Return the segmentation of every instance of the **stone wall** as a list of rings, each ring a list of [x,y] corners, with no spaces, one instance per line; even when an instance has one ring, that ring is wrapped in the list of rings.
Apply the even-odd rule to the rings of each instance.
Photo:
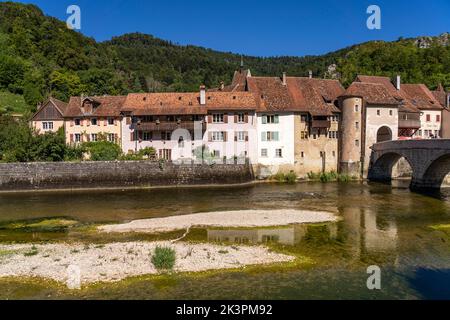
[[[250,165],[232,165],[218,164],[214,165],[200,164],[186,164],[180,165],[169,163],[158,163],[146,161],[137,161],[135,162],[91,162],[69,163],[20,163],[0,164],[0,191],[40,190],[55,189],[115,188],[129,188],[167,186],[236,184],[246,183],[254,180],[253,171]]]

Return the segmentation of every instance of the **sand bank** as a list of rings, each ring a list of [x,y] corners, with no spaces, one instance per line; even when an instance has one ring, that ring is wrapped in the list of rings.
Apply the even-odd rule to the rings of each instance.
[[[98,230],[109,233],[116,232],[124,233],[127,232],[137,232],[150,233],[165,232],[186,229],[192,227],[268,227],[307,223],[314,223],[336,221],[337,217],[333,213],[301,210],[246,210],[242,211],[235,211],[213,212],[201,213],[160,218],[137,220],[124,224],[108,225],[100,226]]]
[[[238,268],[248,265],[270,264],[271,263],[292,261],[294,257],[282,254],[271,252],[266,248],[261,246],[224,246],[208,244],[199,244],[160,242],[131,242],[127,243],[114,243],[102,245],[69,244],[21,245],[0,245],[0,277],[10,277],[18,276],[46,278],[66,283],[68,277],[68,266],[77,266],[80,271],[82,285],[97,282],[111,282],[134,276],[154,274],[158,273],[151,261],[151,255],[157,245],[172,247],[176,252],[176,260],[174,271],[179,272],[194,272],[218,269]]]

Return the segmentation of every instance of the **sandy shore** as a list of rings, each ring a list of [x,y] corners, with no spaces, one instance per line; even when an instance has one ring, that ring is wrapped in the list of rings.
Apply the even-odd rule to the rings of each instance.
[[[68,276],[68,266],[75,265],[80,269],[82,285],[97,282],[109,282],[118,281],[128,277],[141,275],[156,274],[156,270],[151,262],[151,255],[156,245],[172,247],[176,252],[176,262],[174,272],[194,272],[207,270],[236,268],[248,265],[253,265],[292,261],[294,257],[271,252],[267,248],[260,246],[224,246],[208,244],[171,243],[167,242],[130,242],[128,243],[113,243],[99,246],[79,244],[11,245],[0,245],[0,277],[21,276],[46,278],[66,283]]]
[[[262,227],[281,226],[293,224],[314,223],[336,221],[337,217],[333,213],[301,210],[247,210],[243,211],[235,211],[213,212],[184,215],[160,218],[137,220],[124,224],[108,225],[100,226],[98,230],[109,233],[116,232],[126,233],[124,232],[136,232],[153,233],[187,229],[191,227]]]

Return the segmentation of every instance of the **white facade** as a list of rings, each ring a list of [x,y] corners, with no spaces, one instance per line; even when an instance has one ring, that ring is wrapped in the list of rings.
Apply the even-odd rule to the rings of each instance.
[[[420,121],[421,119],[421,128],[416,132],[415,137],[420,137],[426,139],[432,137],[441,137],[442,111],[438,110],[431,110],[429,111],[422,111]]]
[[[218,111],[211,113],[208,117],[207,130],[203,139],[204,143],[208,147],[209,151],[215,154],[216,158],[231,160],[235,157],[240,158],[249,158],[251,163],[256,163],[257,159],[257,135],[256,128],[257,122],[255,112],[222,112]]]
[[[295,164],[295,143],[294,139],[295,131],[295,119],[293,111],[288,113],[258,113],[257,118],[258,155],[258,163],[264,165],[276,165]]]

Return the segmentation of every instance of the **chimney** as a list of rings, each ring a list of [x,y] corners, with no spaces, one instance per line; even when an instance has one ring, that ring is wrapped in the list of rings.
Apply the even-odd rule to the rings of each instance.
[[[309,70],[309,78],[312,79],[313,78],[313,74],[312,70]]]
[[[285,87],[287,84],[287,77],[286,72],[283,72],[282,78],[282,82]]]
[[[399,92],[401,89],[401,76],[399,75],[397,75],[396,82],[396,88]]]
[[[205,85],[201,85],[200,88],[200,105],[206,105],[206,87]]]

